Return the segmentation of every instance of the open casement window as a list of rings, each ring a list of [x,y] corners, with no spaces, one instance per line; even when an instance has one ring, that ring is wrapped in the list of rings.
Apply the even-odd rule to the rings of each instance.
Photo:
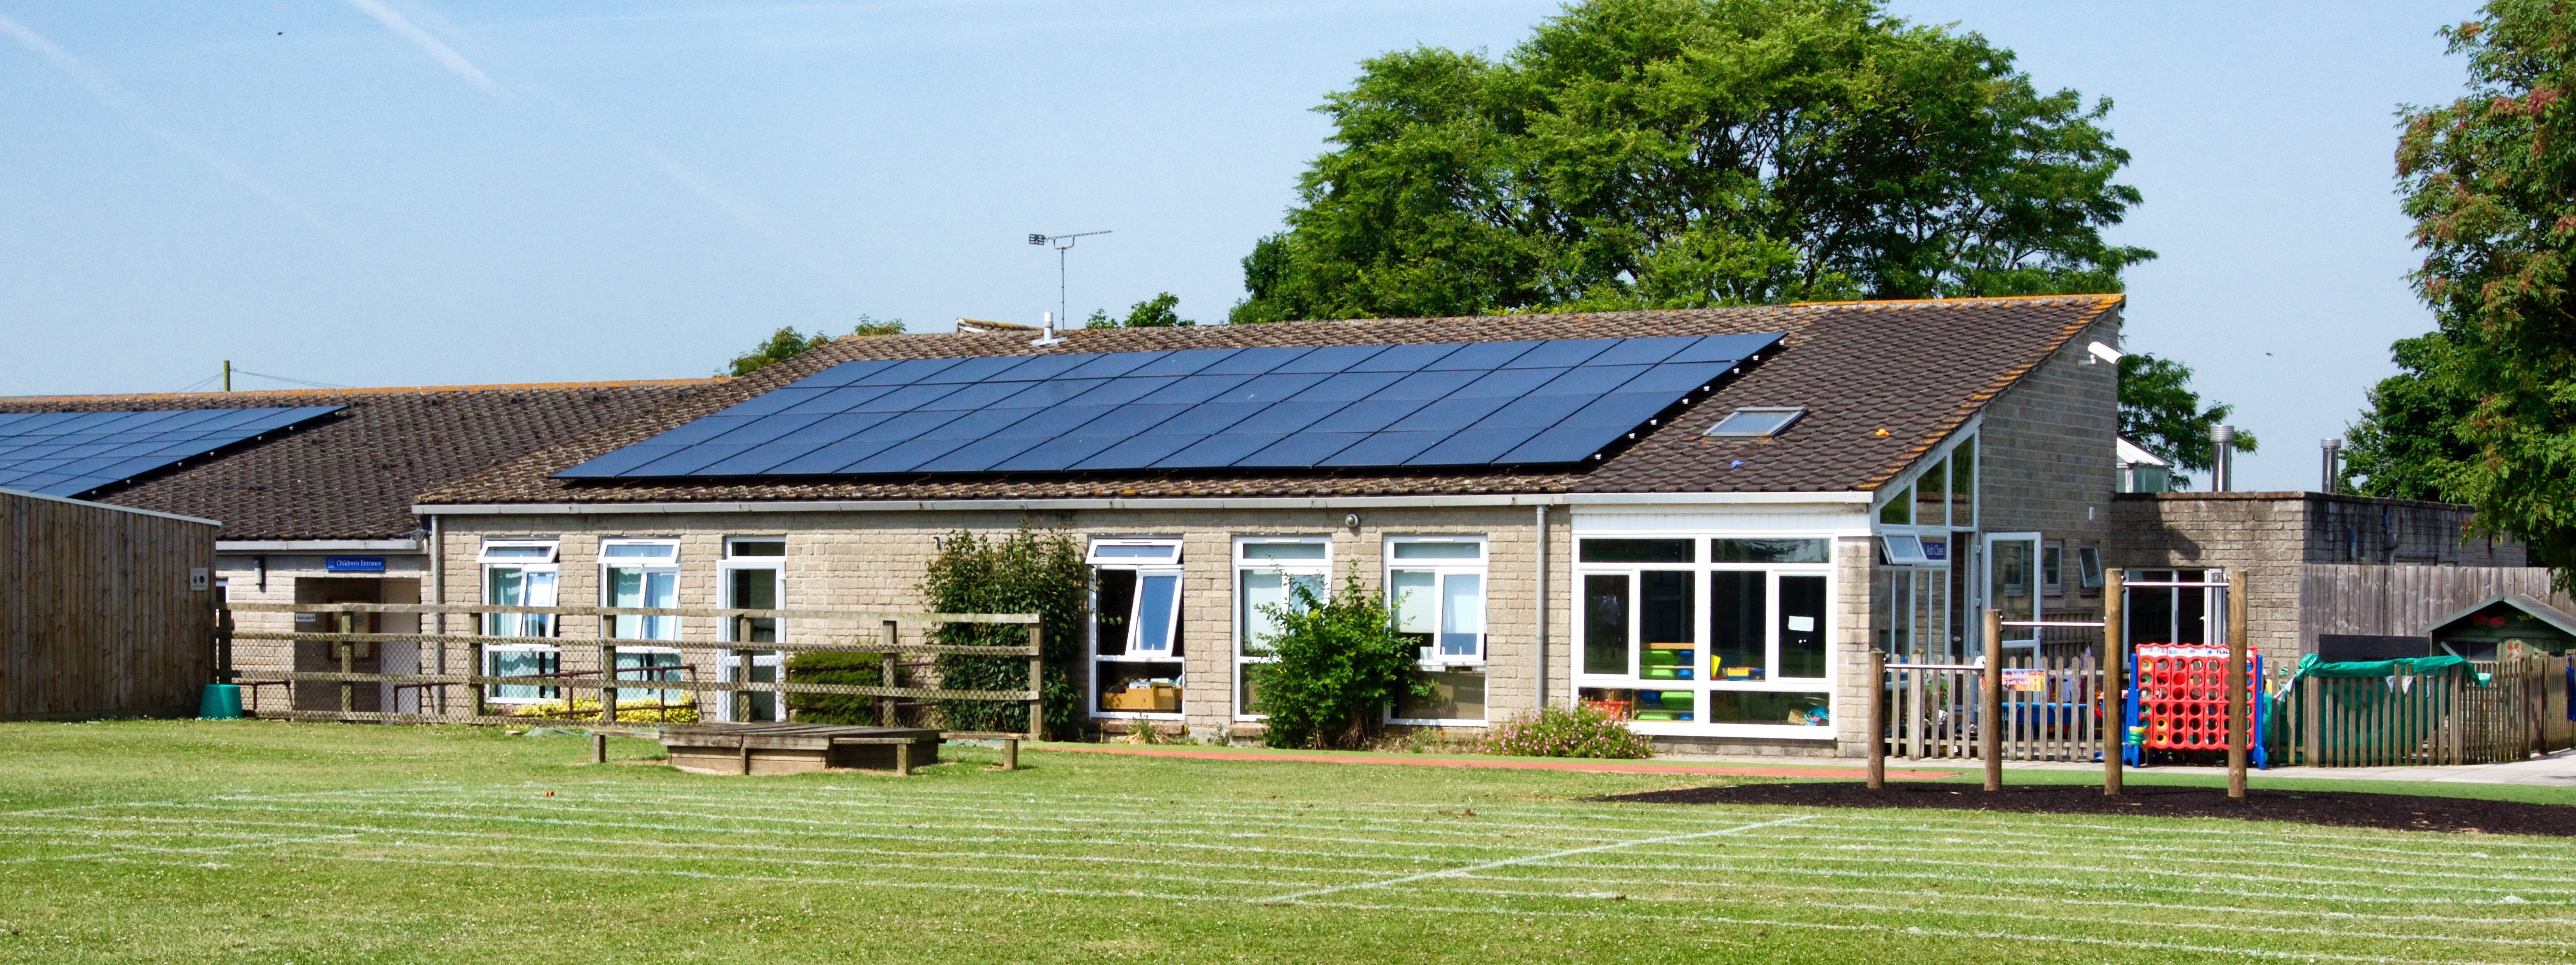
[[[784,536],[728,537],[719,568],[723,607],[732,609],[783,609]],[[781,721],[776,693],[749,693],[738,701],[721,694],[707,698],[713,705],[701,708],[702,715],[716,720],[735,721],[739,705],[743,722]],[[783,629],[776,618],[749,617],[725,620],[719,630],[720,640],[754,644],[779,642]],[[773,651],[749,652],[748,682],[778,683],[784,655]],[[734,679],[736,664],[745,658],[726,651],[718,657],[717,675],[728,680]]]
[[[1831,541],[1819,538],[1733,536],[1699,539],[1578,538],[1576,570],[1581,656],[1575,683],[1579,698],[1658,734],[1766,735],[1795,726],[1795,736],[1829,738],[1831,655]]]
[[[1278,633],[1280,626],[1273,612],[1294,610],[1300,606],[1293,587],[1304,586],[1319,600],[1328,593],[1330,541],[1325,537],[1265,538],[1238,538],[1234,543],[1235,601],[1236,716],[1240,719],[1256,719],[1261,713],[1258,693],[1247,667],[1272,660],[1264,642]]]
[[[666,539],[610,539],[601,541],[600,554],[602,606],[620,608],[677,609],[679,542]],[[647,645],[633,646],[619,645],[615,653],[617,679],[624,681],[679,680],[681,659],[677,649]],[[618,615],[603,619],[608,637],[621,640],[668,641],[680,639],[680,618],[666,615]],[[687,691],[619,688],[619,702],[640,701],[681,702],[687,698]]]
[[[555,540],[492,540],[485,543],[478,557],[482,572],[482,603],[508,606],[556,607],[559,573]],[[482,672],[484,676],[532,676],[557,674],[560,670],[560,651],[556,645],[521,640],[483,645]],[[555,618],[545,614],[489,613],[481,615],[480,628],[483,635],[516,638],[555,636]],[[494,703],[529,703],[558,698],[559,690],[552,685],[486,685],[485,699]]]
[[[1388,604],[1397,632],[1414,641],[1422,670],[1434,689],[1430,696],[1404,695],[1389,713],[1393,722],[1420,724],[1481,724],[1485,718],[1485,655],[1486,543],[1482,537],[1390,537],[1386,550]]]
[[[1086,560],[1094,567],[1092,646],[1093,714],[1101,716],[1177,717],[1181,714],[1185,671],[1180,615],[1182,573],[1180,540],[1168,538],[1101,539],[1091,542]]]
[[[2081,546],[2077,552],[2077,557],[2080,585],[2083,590],[2098,591],[2105,585],[2105,580],[2100,548],[2096,546]]]

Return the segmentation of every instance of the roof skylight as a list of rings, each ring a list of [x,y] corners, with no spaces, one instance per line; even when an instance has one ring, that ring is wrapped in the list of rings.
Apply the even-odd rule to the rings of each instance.
[[[1704,435],[1712,437],[1751,438],[1776,436],[1798,420],[1804,413],[1803,407],[1739,407],[1705,431]]]

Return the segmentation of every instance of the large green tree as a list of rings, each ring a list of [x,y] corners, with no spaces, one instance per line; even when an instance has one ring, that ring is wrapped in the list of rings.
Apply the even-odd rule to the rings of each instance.
[[[1366,60],[1360,78],[1317,108],[1334,122],[1333,146],[1304,172],[1284,232],[1262,239],[1243,262],[1249,294],[1231,321],[1467,314],[1521,310],[1692,306],[1828,299],[2118,291],[2122,269],[2154,254],[2102,240],[2140,195],[2112,179],[2129,158],[2100,125],[2109,101],[2087,105],[2075,91],[2040,92],[2008,52],[1977,34],[1907,23],[1866,0],[1591,0],[1569,6],[1502,59],[1426,46]]]
[[[2474,400],[2452,430],[2463,456],[2443,474],[2447,493],[2474,503],[2480,526],[2525,538],[2540,558],[2558,565],[2561,585],[2575,587],[2576,527],[2576,300],[2570,293],[2571,252],[2576,252],[2576,100],[2576,0],[2489,0],[2479,19],[2445,30],[2452,51],[2468,59],[2469,92],[2446,105],[2409,111],[2395,158],[2407,214],[2417,222],[2412,236],[2426,258],[2411,280],[2436,315],[2445,354],[2434,390]]]
[[[2343,482],[2352,490],[2372,496],[2454,502],[2467,501],[2453,479],[2477,455],[2460,436],[2461,424],[2478,402],[2462,390],[2453,362],[2455,354],[2447,337],[2437,332],[2395,342],[2391,352],[2400,372],[2380,381],[2369,392],[2370,409],[2347,430]]]

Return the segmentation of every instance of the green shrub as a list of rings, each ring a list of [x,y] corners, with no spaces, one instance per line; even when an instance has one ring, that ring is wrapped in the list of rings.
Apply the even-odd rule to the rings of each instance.
[[[1290,580],[1295,605],[1266,605],[1262,608],[1281,628],[1275,635],[1254,643],[1257,650],[1275,658],[1273,662],[1247,665],[1268,720],[1265,740],[1271,747],[1365,748],[1381,729],[1386,709],[1408,691],[1427,696],[1431,687],[1416,671],[1417,644],[1395,632],[1384,598],[1362,585],[1354,571],[1339,594],[1320,600],[1309,586]]]
[[[796,653],[785,662],[785,679],[790,683],[865,686],[878,686],[883,682],[883,654],[813,651]],[[843,694],[789,693],[783,695],[794,720],[801,722],[852,725],[876,725],[879,721],[878,698]]]
[[[1079,540],[1064,533],[1035,531],[1025,525],[1005,536],[987,537],[961,530],[944,537],[919,589],[931,610],[949,613],[1037,613],[1044,631],[1042,685],[1045,731],[1060,737],[1079,732],[1082,697],[1070,683],[1069,670],[1079,654],[1091,575]],[[1027,686],[1027,659],[1019,656],[990,657],[941,654],[936,662],[943,688],[977,690],[1024,690]],[[1026,705],[1018,702],[940,701],[947,729],[1016,732],[1027,729]],[[950,645],[1025,646],[1026,627],[1016,624],[947,624],[935,631],[934,642]]]
[[[1624,759],[1641,759],[1652,755],[1649,740],[1597,708],[1580,704],[1548,706],[1534,715],[1523,715],[1494,726],[1485,737],[1485,751],[1495,754],[1523,756]]]

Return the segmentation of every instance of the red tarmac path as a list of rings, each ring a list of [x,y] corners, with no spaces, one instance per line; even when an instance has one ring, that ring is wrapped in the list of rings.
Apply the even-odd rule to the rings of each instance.
[[[1858,779],[1867,777],[1865,767],[1767,767],[1718,764],[1662,764],[1616,761],[1557,759],[1432,757],[1415,755],[1373,755],[1211,750],[1059,743],[1030,745],[1035,750],[1219,760],[1546,770],[1611,773],[1661,773],[1688,775]],[[1961,772],[1890,769],[1886,772],[1890,780],[1935,780],[1954,776]]]

